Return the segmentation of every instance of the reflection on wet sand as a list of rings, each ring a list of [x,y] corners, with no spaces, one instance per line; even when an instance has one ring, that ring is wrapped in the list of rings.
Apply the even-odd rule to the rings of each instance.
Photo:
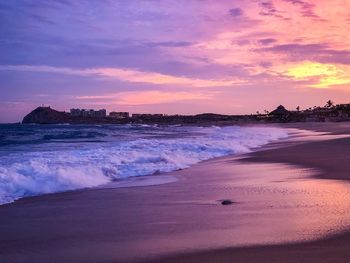
[[[346,229],[350,226],[350,184],[344,181],[309,178],[318,171],[284,164],[240,164],[232,166],[232,172],[243,176],[234,176],[234,180],[222,187],[229,188],[234,194],[238,203],[237,207],[240,222],[239,227],[230,230],[232,236],[231,245],[244,244],[276,243],[311,240]]]
[[[319,172],[314,169],[310,169],[284,164],[266,163],[252,163],[240,162],[238,158],[227,157],[202,163],[185,170],[170,174],[180,177],[180,181],[174,184],[169,184],[156,187],[148,200],[148,187],[143,190],[144,206],[148,211],[143,211],[138,221],[142,222],[142,228],[135,232],[128,242],[121,241],[118,252],[129,258],[131,249],[137,249],[141,255],[156,255],[213,248],[232,247],[310,241],[333,234],[350,227],[350,184],[344,181],[329,180],[310,178]],[[225,206],[221,205],[221,199],[234,201],[233,205]],[[147,243],[143,238],[147,236]]]

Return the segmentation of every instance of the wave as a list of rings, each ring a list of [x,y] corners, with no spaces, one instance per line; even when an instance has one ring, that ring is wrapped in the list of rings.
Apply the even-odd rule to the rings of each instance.
[[[230,126],[232,127],[181,128],[177,127],[176,135],[159,137],[153,136],[137,138],[135,135],[130,139],[122,141],[113,141],[101,143],[96,143],[89,147],[57,148],[60,150],[49,150],[45,146],[45,150],[39,151],[14,152],[2,157],[0,161],[0,204],[11,202],[22,197],[77,189],[96,186],[118,179],[122,179],[134,176],[143,176],[158,173],[168,172],[189,167],[201,161],[232,154],[248,153],[253,148],[264,145],[271,141],[288,137],[287,132],[283,129],[267,127],[246,127]]]

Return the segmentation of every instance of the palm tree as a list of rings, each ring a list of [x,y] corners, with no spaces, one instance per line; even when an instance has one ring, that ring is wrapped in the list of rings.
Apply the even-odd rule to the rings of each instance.
[[[329,99],[326,103],[325,107],[330,108],[332,108],[334,106],[334,102],[330,100]]]

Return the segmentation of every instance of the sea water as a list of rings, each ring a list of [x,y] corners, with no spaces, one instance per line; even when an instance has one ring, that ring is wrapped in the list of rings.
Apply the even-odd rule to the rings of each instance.
[[[272,141],[288,137],[287,131],[273,127],[243,127],[237,126],[215,127],[137,125],[0,125],[0,204],[8,203],[25,196],[30,196],[97,186],[116,180],[120,180],[136,176],[145,176],[157,173],[163,173],[186,168],[201,161],[232,154],[245,153]]]

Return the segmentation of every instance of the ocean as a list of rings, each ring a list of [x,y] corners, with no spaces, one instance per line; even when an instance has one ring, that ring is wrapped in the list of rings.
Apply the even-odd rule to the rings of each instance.
[[[174,171],[180,169],[188,168],[192,165],[208,159],[234,154],[246,153],[257,147],[262,146],[272,141],[288,137],[287,131],[273,127],[244,127],[236,126],[218,127],[168,126],[146,125],[21,125],[0,125],[0,204],[8,203],[23,197],[98,186],[117,180],[122,180],[136,176],[143,176]]]

